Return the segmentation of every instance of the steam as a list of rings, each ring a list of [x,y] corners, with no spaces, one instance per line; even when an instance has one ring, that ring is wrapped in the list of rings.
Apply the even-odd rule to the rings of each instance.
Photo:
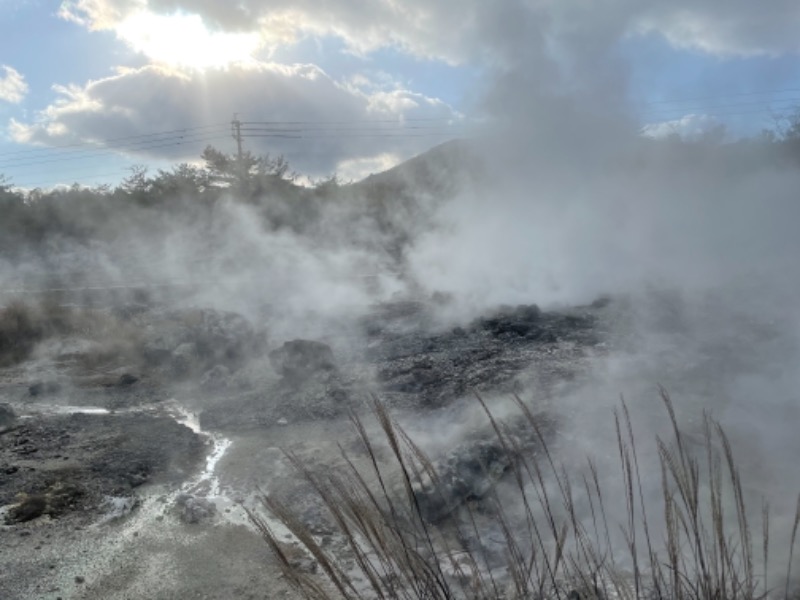
[[[442,291],[453,299],[447,318],[463,323],[501,304],[538,304],[546,308],[587,304],[603,294],[616,298],[608,316],[611,332],[608,350],[596,353],[588,380],[550,400],[548,408],[560,416],[563,426],[557,456],[575,476],[586,470],[586,456],[595,457],[603,482],[621,482],[613,413],[623,395],[630,409],[637,438],[644,499],[657,507],[663,502],[656,436],[669,440],[669,421],[657,391],[662,384],[673,396],[680,428],[698,437],[705,412],[720,422],[729,434],[741,472],[753,524],[758,524],[762,497],[771,502],[773,528],[790,527],[798,488],[792,465],[799,449],[794,425],[800,403],[798,312],[800,274],[794,265],[800,253],[800,240],[794,231],[800,212],[796,199],[800,172],[787,149],[761,139],[722,142],[718,137],[647,139],[623,113],[604,110],[620,98],[621,89],[606,90],[597,86],[567,94],[551,91],[564,86],[556,68],[544,74],[542,86],[531,92],[529,77],[500,76],[487,104],[496,116],[491,132],[475,142],[476,152],[485,158],[486,178],[440,208],[435,217],[438,227],[421,235],[407,254],[409,271],[427,292]],[[611,522],[625,522],[624,506],[612,507]],[[616,64],[609,60],[607,72],[624,85]],[[773,555],[781,569],[787,557]],[[543,399],[529,398],[540,407]]]
[[[483,185],[444,207],[439,215],[440,229],[420,239],[409,256],[413,272],[430,286],[450,293],[466,302],[482,300],[486,305],[535,301],[545,304],[586,302],[601,294],[636,292],[649,284],[699,292],[730,285],[757,288],[763,299],[800,283],[791,265],[800,245],[791,228],[800,211],[793,197],[800,175],[794,166],[769,164],[768,148],[756,142],[742,143],[740,147],[677,141],[656,142],[620,136],[587,156],[578,138],[575,154],[557,152],[555,156],[540,152],[496,168]],[[586,145],[598,145],[595,139],[585,139]]]
[[[243,313],[255,321],[269,315],[272,341],[315,336],[341,318],[358,316],[378,302],[409,296],[427,298],[440,291],[450,297],[445,324],[465,323],[500,304],[538,304],[546,309],[585,304],[602,295],[611,295],[609,349],[594,356],[592,374],[583,385],[552,400],[549,408],[563,416],[562,461],[577,469],[587,455],[598,456],[602,477],[615,478],[612,456],[616,449],[612,413],[622,393],[629,404],[641,450],[646,498],[658,497],[661,481],[653,440],[669,426],[656,392],[659,383],[672,392],[682,427],[693,432],[707,410],[730,432],[746,484],[770,497],[778,525],[790,518],[797,487],[795,462],[800,450],[796,429],[800,412],[799,331],[800,251],[797,157],[763,139],[724,143],[709,139],[652,139],[641,135],[624,106],[626,74],[613,55],[612,34],[564,40],[556,61],[541,22],[514,2],[521,12],[497,13],[484,25],[502,64],[491,70],[482,108],[489,115],[486,130],[466,143],[482,164],[481,177],[453,168],[441,175],[458,193],[430,201],[420,181],[401,174],[405,195],[414,199],[414,211],[398,193],[380,199],[390,216],[393,232],[363,214],[376,199],[354,186],[341,190],[337,201],[315,209],[314,225],[298,231],[290,227],[266,229],[259,209],[232,201],[221,203],[206,226],[176,222],[166,235],[145,236],[107,247],[108,257],[93,260],[95,271],[114,281],[138,273],[152,280],[175,281],[189,277],[202,286],[194,302]],[[87,264],[96,249],[61,252],[76,265]],[[435,433],[439,445],[458,441],[460,428]]]

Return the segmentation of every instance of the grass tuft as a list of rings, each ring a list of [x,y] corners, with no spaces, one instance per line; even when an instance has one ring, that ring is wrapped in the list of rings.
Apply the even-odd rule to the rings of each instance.
[[[345,546],[325,547],[304,522],[276,498],[262,494],[261,503],[271,517],[258,510],[247,510],[250,519],[273,551],[288,581],[307,598],[430,600],[482,599],[635,600],[754,600],[792,596],[791,568],[800,518],[800,497],[790,534],[785,589],[770,588],[767,578],[770,555],[770,516],[768,504],[762,504],[760,550],[754,545],[741,477],[729,439],[719,423],[704,415],[702,453],[681,432],[670,396],[663,389],[659,392],[672,427],[669,439],[656,438],[661,487],[661,506],[647,505],[640,461],[628,406],[623,399],[614,419],[626,518],[620,523],[610,522],[608,509],[611,499],[596,463],[590,458],[583,473],[570,473],[559,463],[538,416],[520,399],[514,399],[536,443],[535,447],[521,442],[517,431],[496,418],[482,397],[476,397],[488,420],[497,445],[508,458],[502,491],[498,485],[478,501],[467,501],[445,519],[430,522],[419,498],[445,493],[442,473],[392,418],[383,404],[373,398],[372,409],[392,461],[379,461],[378,442],[370,437],[359,415],[351,418],[366,452],[368,468],[359,467],[343,449],[344,470],[316,473],[290,452],[289,459],[318,495]],[[287,554],[273,527],[276,522],[287,529],[319,566],[318,572],[301,568]],[[487,463],[485,476],[494,475]]]

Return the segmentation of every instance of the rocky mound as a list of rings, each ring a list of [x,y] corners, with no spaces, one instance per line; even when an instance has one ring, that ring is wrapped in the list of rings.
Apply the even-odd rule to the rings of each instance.
[[[188,428],[167,417],[132,413],[128,414],[79,414],[37,417],[20,420],[17,426],[0,435],[0,506],[12,505],[6,516],[8,522],[27,521],[46,514],[55,519],[77,511],[89,512],[98,507],[109,498],[129,496],[134,489],[145,483],[182,479],[197,466],[205,453],[204,441]]]

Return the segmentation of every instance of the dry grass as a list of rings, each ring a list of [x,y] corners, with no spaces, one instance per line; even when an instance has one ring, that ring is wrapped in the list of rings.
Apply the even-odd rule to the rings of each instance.
[[[800,514],[800,499],[789,536],[788,563],[774,567],[785,572],[785,585],[769,588],[771,536],[769,507],[764,503],[760,513],[760,534],[755,534],[730,442],[721,426],[708,416],[704,417],[704,452],[697,453],[683,437],[669,396],[662,389],[661,396],[672,425],[671,440],[657,439],[662,501],[647,505],[631,419],[624,401],[614,415],[624,499],[607,497],[597,466],[589,459],[585,472],[576,476],[560,466],[540,429],[539,420],[518,397],[517,404],[539,442],[537,452],[523,452],[518,441],[479,398],[500,445],[513,459],[506,475],[515,498],[496,496],[491,521],[501,533],[505,564],[496,567],[485,550],[486,516],[466,502],[461,516],[435,526],[425,521],[419,502],[419,490],[440,490],[437,469],[395,422],[376,399],[374,411],[395,465],[379,464],[377,448],[359,417],[351,417],[369,456],[370,469],[363,471],[341,450],[347,468],[337,473],[312,471],[290,452],[288,457],[311,485],[328,511],[347,550],[327,548],[288,507],[272,496],[262,496],[263,506],[289,530],[320,567],[320,574],[298,568],[264,516],[251,510],[249,516],[275,554],[288,580],[307,598],[436,600],[443,599],[626,599],[749,600],[790,596],[791,568]],[[609,502],[625,504],[626,522],[618,523],[609,520]],[[393,493],[389,480],[395,472],[402,482],[403,494]],[[612,542],[621,534],[623,544]]]

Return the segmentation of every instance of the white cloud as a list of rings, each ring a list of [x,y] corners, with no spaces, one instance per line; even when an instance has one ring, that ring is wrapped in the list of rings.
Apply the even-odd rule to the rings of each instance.
[[[639,32],[657,32],[665,36],[674,46],[698,50],[720,56],[778,55],[786,53],[796,53],[800,51],[800,38],[796,37],[800,25],[800,6],[794,0],[774,0],[767,5],[746,0],[683,0],[662,2],[649,3],[635,23]]]
[[[646,136],[658,139],[675,136],[685,139],[696,139],[706,136],[724,133],[724,125],[716,118],[710,115],[698,114],[688,114],[678,119],[648,124],[642,128],[642,134]]]
[[[800,7],[795,0],[773,0],[767,8],[751,0],[608,0],[604,2],[585,2],[581,0],[508,0],[498,4],[479,0],[331,0],[322,5],[316,0],[242,0],[234,4],[207,0],[75,0],[62,8],[62,15],[94,28],[115,29],[134,13],[145,11],[166,15],[183,14],[200,15],[210,27],[239,33],[256,32],[271,44],[287,43],[308,34],[333,35],[343,39],[354,52],[367,53],[378,48],[393,46],[413,55],[458,63],[486,59],[513,60],[522,48],[568,47],[571,52],[585,52],[590,56],[599,44],[628,34],[658,33],[675,45],[720,55],[776,54],[799,51]]]
[[[366,93],[335,81],[317,66],[305,64],[288,65],[254,63],[221,69],[183,70],[152,65],[136,69],[125,69],[113,76],[78,85],[54,87],[60,97],[28,123],[12,121],[8,131],[17,142],[47,145],[121,139],[119,150],[140,160],[163,158],[172,161],[194,159],[207,143],[228,151],[234,147],[228,122],[236,112],[242,121],[271,122],[275,125],[245,126],[245,148],[257,154],[284,154],[295,170],[312,177],[327,176],[351,159],[363,159],[388,153],[405,158],[454,135],[450,123],[460,119],[453,109],[441,101],[405,91]],[[169,137],[163,144],[142,134],[183,130],[191,130],[184,138]],[[281,136],[251,137],[271,133]]]
[[[395,154],[387,153],[382,153],[376,156],[352,158],[344,160],[339,163],[336,170],[338,176],[343,182],[357,181],[363,179],[371,174],[383,172],[395,166],[401,162],[401,157]]]
[[[20,103],[26,95],[28,91],[28,86],[22,74],[11,67],[3,64],[0,69],[4,74],[0,76],[0,100],[12,103]]]

